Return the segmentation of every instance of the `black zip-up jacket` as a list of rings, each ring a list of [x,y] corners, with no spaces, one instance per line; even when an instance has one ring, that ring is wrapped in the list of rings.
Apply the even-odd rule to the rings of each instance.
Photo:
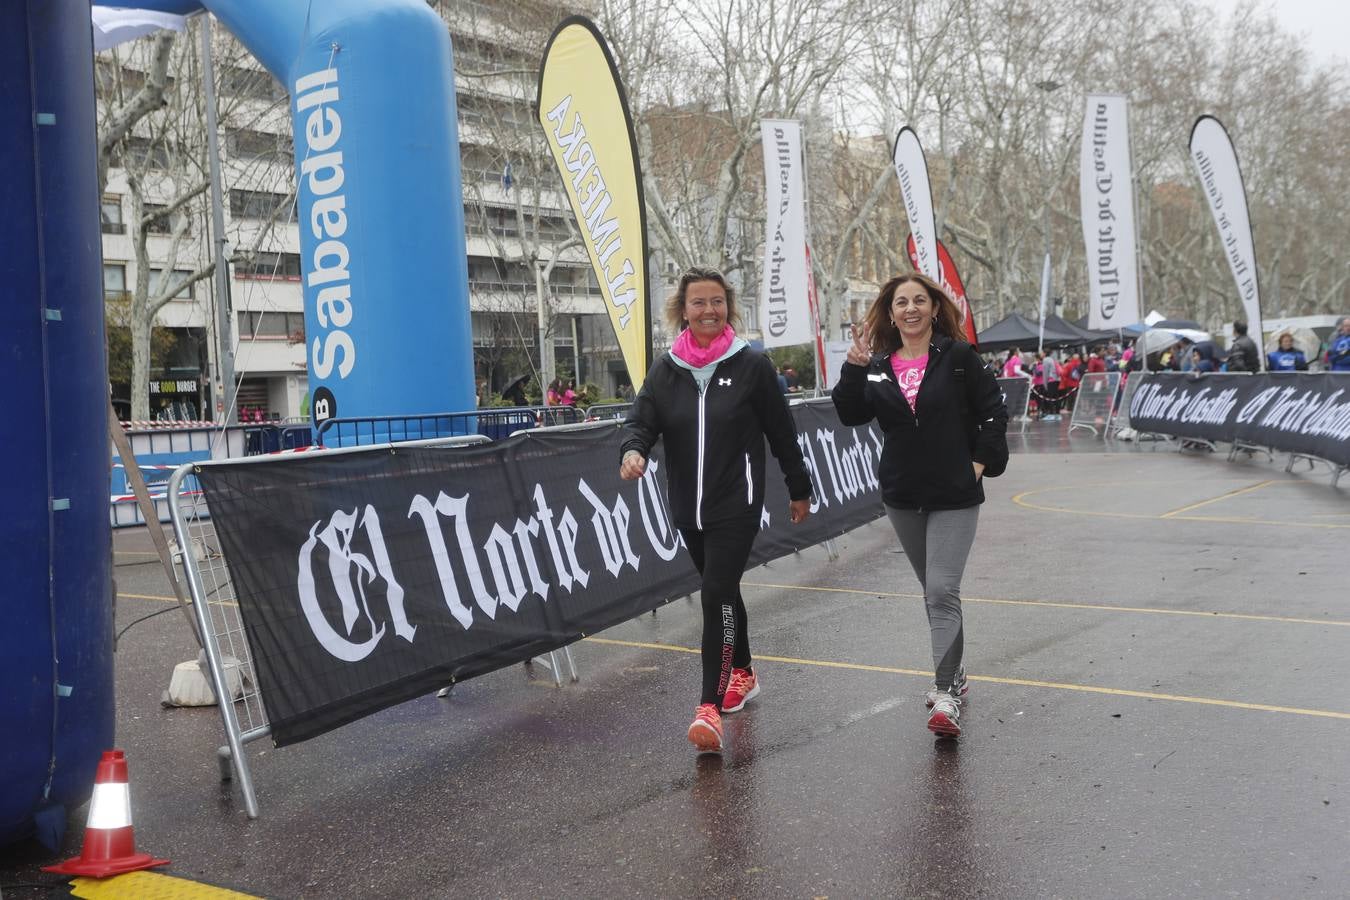
[[[692,373],[663,354],[650,369],[626,421],[621,455],[635,449],[647,458],[659,437],[664,443],[665,470],[672,518],[676,528],[702,530],[714,525],[759,523],[764,496],[765,476],[765,438],[784,473],[790,497],[795,501],[811,497],[811,479],[797,440],[795,426],[770,359],[746,346],[718,365],[702,396]]]
[[[875,418],[885,435],[878,473],[885,504],[894,508],[933,510],[966,508],[984,502],[984,492],[971,463],[982,462],[987,477],[1003,474],[1009,457],[1006,439],[1007,411],[996,378],[969,344],[936,334],[930,345],[927,365],[913,411],[898,388],[889,357],[875,354],[867,367],[846,363],[831,396],[842,423],[861,426]]]

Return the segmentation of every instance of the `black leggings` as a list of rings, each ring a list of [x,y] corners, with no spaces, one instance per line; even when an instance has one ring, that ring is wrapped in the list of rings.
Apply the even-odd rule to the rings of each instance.
[[[702,577],[701,600],[703,615],[702,660],[703,676],[700,704],[712,703],[720,706],[728,684],[732,667],[750,669],[751,659],[748,642],[746,611],[739,585],[758,529],[758,523],[711,527],[702,531],[680,530],[696,568]]]

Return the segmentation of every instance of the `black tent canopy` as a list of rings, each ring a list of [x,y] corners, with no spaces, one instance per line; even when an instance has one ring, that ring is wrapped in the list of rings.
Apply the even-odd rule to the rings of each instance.
[[[1038,345],[1040,324],[1014,312],[988,328],[982,330],[978,336],[980,351],[1003,351],[1016,348],[1024,352],[1037,350]],[[1044,346],[1048,348],[1060,348],[1080,345],[1090,341],[1079,334],[1053,327],[1048,317],[1044,335]]]

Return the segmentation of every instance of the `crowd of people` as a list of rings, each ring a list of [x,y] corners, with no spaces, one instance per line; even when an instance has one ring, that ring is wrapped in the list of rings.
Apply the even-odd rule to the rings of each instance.
[[[1150,371],[1211,372],[1261,372],[1262,355],[1245,322],[1239,321],[1233,324],[1233,337],[1226,350],[1212,340],[1194,341],[1185,338],[1136,357],[1134,346],[1111,342],[1075,351],[1040,351],[1026,355],[1017,347],[1004,354],[985,354],[985,360],[1005,378],[1027,378],[1038,415],[1045,421],[1059,421],[1062,412],[1072,410],[1074,397],[1084,375],[1116,371],[1126,373],[1147,367]],[[1290,331],[1277,332],[1274,348],[1264,355],[1265,370],[1275,372],[1321,370],[1350,373],[1350,316],[1343,316],[1325,344],[1325,350],[1310,359]]]

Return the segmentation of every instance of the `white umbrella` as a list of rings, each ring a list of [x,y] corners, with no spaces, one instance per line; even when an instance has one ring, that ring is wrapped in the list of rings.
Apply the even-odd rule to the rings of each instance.
[[[1167,329],[1157,329],[1151,328],[1140,335],[1136,342],[1136,353],[1149,354],[1163,350],[1181,340],[1182,336],[1175,331]]]
[[[1287,333],[1294,338],[1294,348],[1303,352],[1306,359],[1310,363],[1317,359],[1321,348],[1321,340],[1314,331],[1308,328],[1300,327],[1285,327],[1274,332],[1266,342],[1265,352],[1269,353],[1278,349],[1280,338]]]
[[[103,51],[123,43],[134,40],[162,29],[183,32],[187,17],[141,9],[117,8],[94,6],[91,11],[95,52]]]

